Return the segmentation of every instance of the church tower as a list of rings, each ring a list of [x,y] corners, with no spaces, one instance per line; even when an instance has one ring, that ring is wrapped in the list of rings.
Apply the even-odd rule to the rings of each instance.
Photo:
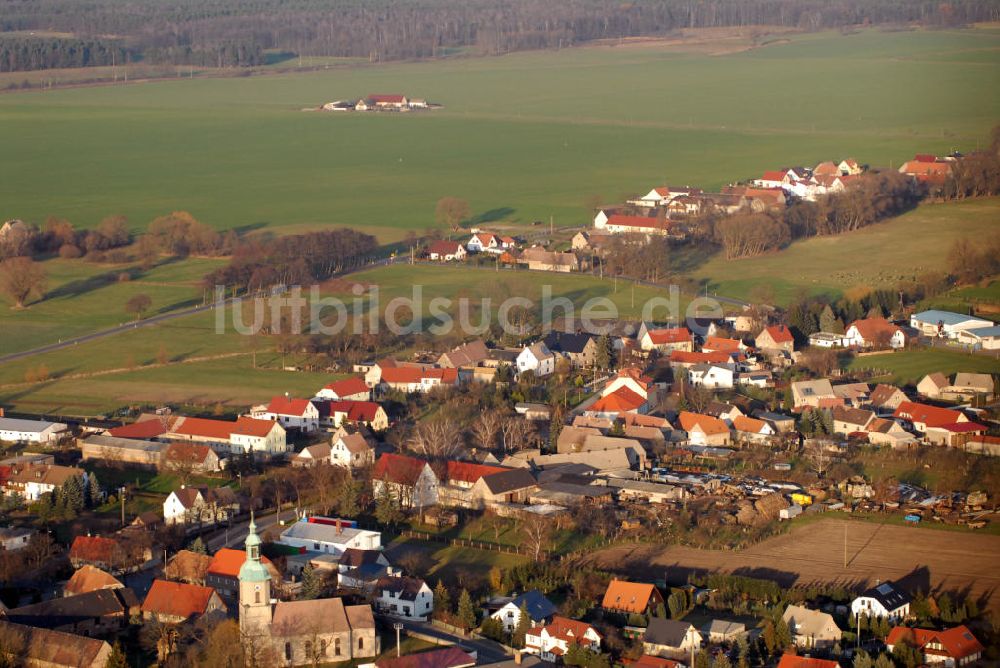
[[[256,526],[252,513],[248,535],[245,542],[246,558],[239,572],[239,619],[241,632],[245,635],[250,634],[256,635],[268,633],[272,618],[271,595],[271,575],[261,561],[261,540],[256,532]]]

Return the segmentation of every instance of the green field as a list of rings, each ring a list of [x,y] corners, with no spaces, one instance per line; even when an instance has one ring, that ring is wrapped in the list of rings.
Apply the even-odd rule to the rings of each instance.
[[[136,294],[147,294],[151,299],[151,307],[145,317],[201,303],[202,291],[199,284],[205,274],[223,260],[189,258],[182,261],[167,260],[146,272],[136,265],[91,264],[80,260],[51,259],[42,263],[47,275],[47,293],[43,301],[29,304],[29,308],[21,310],[7,309],[5,300],[0,301],[0,315],[0,355],[32,348],[90,332],[115,326],[134,319],[134,315],[126,312],[125,303]],[[129,275],[129,280],[121,281],[122,274]]]
[[[957,351],[936,349],[922,349],[911,351],[905,351],[889,354],[855,358],[849,367],[853,369],[875,368],[887,370],[890,375],[876,380],[900,385],[915,384],[925,375],[939,371],[949,375],[958,372],[976,372],[1000,374],[1000,360],[982,355],[974,355]]]
[[[779,166],[851,156],[869,164],[898,164],[915,153],[974,148],[1000,116],[1000,29],[800,34],[756,49],[718,55],[648,44],[578,48],[545,52],[226,79],[187,79],[122,86],[21,92],[0,95],[0,143],[11,158],[0,164],[1,215],[36,221],[58,214],[85,228],[111,213],[126,214],[138,230],[155,216],[183,208],[216,228],[309,227],[336,224],[365,228],[387,241],[433,224],[434,202],[445,194],[468,198],[476,215],[522,223],[554,216],[557,224],[586,224],[585,199],[596,194],[610,201],[666,181],[713,187]],[[332,100],[394,90],[445,104],[441,111],[407,115],[303,113],[299,109]]]
[[[814,237],[794,242],[785,250],[764,256],[728,261],[718,254],[695,271],[696,276],[719,294],[747,299],[756,285],[765,284],[773,287],[777,304],[786,304],[804,290],[811,294],[837,298],[848,288],[861,285],[874,288],[895,286],[900,280],[911,280],[929,271],[944,271],[947,254],[953,240],[961,235],[977,239],[1000,233],[1000,198],[941,204],[927,204],[897,218],[846,234],[827,237]]]

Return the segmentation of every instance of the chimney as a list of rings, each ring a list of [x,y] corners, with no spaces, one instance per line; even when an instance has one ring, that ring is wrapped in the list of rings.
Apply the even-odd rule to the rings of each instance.
[[[516,651],[514,656],[514,660],[516,665],[521,665],[522,663],[522,652],[520,651]]]
[[[335,523],[336,527],[336,534],[341,536],[342,532],[342,522],[340,518],[337,518]]]

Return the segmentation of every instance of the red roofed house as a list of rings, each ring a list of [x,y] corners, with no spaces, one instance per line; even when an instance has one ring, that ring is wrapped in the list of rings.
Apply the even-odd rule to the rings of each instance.
[[[893,413],[893,417],[901,419],[910,423],[916,431],[923,433],[930,427],[940,427],[970,421],[962,412],[904,400]]]
[[[314,401],[321,417],[321,423],[328,426],[339,427],[348,424],[367,426],[374,431],[383,431],[389,427],[388,415],[379,403],[368,401]]]
[[[378,498],[386,488],[398,501],[402,508],[421,508],[434,505],[438,502],[439,480],[428,462],[409,456],[385,452],[377,461],[372,474],[373,495]]]
[[[927,427],[924,436],[930,444],[954,447],[960,447],[985,435],[988,429],[985,425],[969,421],[964,422],[948,423]]]
[[[441,385],[452,386],[457,385],[459,379],[458,370],[453,368],[446,369],[436,368],[401,367],[382,369],[380,385],[383,389],[388,388],[398,390],[405,393],[420,392],[426,392]]]
[[[497,473],[501,473],[508,470],[507,468],[474,463],[470,462],[456,461],[449,460],[447,463],[447,484],[470,489],[482,478]]]
[[[454,646],[442,649],[438,649],[406,655],[400,657],[392,656],[384,657],[375,662],[376,668],[469,668],[476,665],[476,659],[458,647]]]
[[[587,623],[560,616],[555,616],[551,624],[534,628],[527,632],[524,639],[525,645],[524,652],[539,656],[543,661],[557,662],[568,652],[571,645],[578,645],[591,651],[600,653],[603,636]]]
[[[703,352],[724,352],[730,354],[737,354],[746,349],[746,347],[741,340],[714,336],[707,336],[701,348]]]
[[[438,240],[431,244],[428,249],[428,256],[430,260],[443,261],[460,261],[464,260],[467,254],[466,248],[462,244],[458,242],[443,240]]]
[[[210,587],[156,579],[153,583],[141,607],[144,619],[155,619],[162,623],[182,623],[197,617],[217,613],[224,615],[227,609],[219,594]]]
[[[408,101],[405,95],[401,94],[369,94],[366,98],[369,107],[384,108],[392,108],[396,109],[403,108],[408,106]]]
[[[135,422],[117,427],[108,430],[108,434],[120,438],[143,439],[148,440],[154,439],[168,431],[170,423],[174,420],[166,417],[151,415],[143,415]]]
[[[608,396],[621,388],[625,388],[638,395],[651,404],[655,402],[656,388],[651,377],[644,375],[640,369],[633,367],[627,367],[622,369],[606,384],[601,393],[602,396]]]
[[[644,326],[639,338],[641,349],[646,351],[655,349],[662,352],[677,351],[684,351],[691,352],[694,348],[693,337],[690,331],[685,327],[657,329],[649,329]]]
[[[609,393],[605,393],[595,402],[585,409],[584,414],[590,416],[605,417],[613,419],[624,413],[645,413],[650,409],[646,398],[626,386],[622,386]]]
[[[161,457],[160,467],[167,470],[182,471],[213,472],[220,470],[220,459],[213,449],[207,445],[188,442],[175,442],[170,444],[165,448]]]
[[[765,171],[762,177],[754,180],[754,183],[762,188],[780,188],[790,182],[790,178],[787,170],[776,170],[772,171]]]
[[[500,239],[497,235],[487,232],[480,232],[473,235],[466,244],[466,247],[469,252],[477,252],[492,251],[498,253],[502,252],[501,243]]]
[[[756,347],[765,350],[783,351],[789,353],[794,352],[794,338],[789,328],[784,325],[775,325],[764,328],[761,333],[757,335],[755,342]]]
[[[284,428],[274,420],[243,416],[233,421],[186,417],[180,417],[163,437],[177,441],[193,441],[208,444],[218,452],[234,454],[251,454],[255,456],[271,456],[283,454],[287,451],[286,433]]]
[[[840,668],[840,664],[837,661],[818,659],[790,654],[784,654],[778,664],[776,668]]]
[[[775,429],[768,423],[762,420],[741,415],[734,418],[732,421],[735,437],[745,442],[758,443],[763,443],[768,441],[772,437],[776,435]]]
[[[308,434],[319,430],[319,414],[317,408],[307,399],[292,398],[286,395],[272,398],[270,402],[264,410],[254,410],[254,417],[260,419],[275,420],[286,429],[297,429]]]
[[[631,582],[614,579],[608,585],[602,601],[602,608],[609,611],[627,614],[653,614],[659,605],[665,603],[662,595],[654,584]]]
[[[722,351],[704,352],[672,351],[669,357],[669,363],[672,368],[683,367],[688,368],[694,365],[703,364],[727,364],[733,361],[730,353]]]
[[[961,625],[953,628],[940,631],[898,626],[892,629],[886,639],[887,648],[891,653],[897,645],[906,644],[920,651],[924,663],[931,665],[943,664],[947,668],[957,668],[979,661],[985,648],[965,625]]]
[[[952,172],[952,162],[947,160],[939,160],[933,156],[917,155],[914,160],[907,161],[899,168],[898,172],[912,177],[921,182],[938,185],[945,182]]]
[[[118,571],[122,568],[124,557],[122,548],[114,539],[98,536],[77,536],[72,543],[69,554],[70,562],[74,568],[80,568],[85,565],[90,565],[105,571]]]
[[[318,398],[345,401],[366,401],[371,399],[371,392],[364,379],[357,376],[352,377],[336,381],[327,385],[318,392],[316,396]]]
[[[688,433],[689,442],[694,445],[727,445],[730,441],[730,428],[725,422],[717,418],[687,411],[682,411],[678,417],[678,423],[681,429]]]
[[[868,318],[855,321],[847,328],[844,339],[846,345],[861,348],[890,348],[897,349],[905,347],[906,337],[902,329],[883,318]]]

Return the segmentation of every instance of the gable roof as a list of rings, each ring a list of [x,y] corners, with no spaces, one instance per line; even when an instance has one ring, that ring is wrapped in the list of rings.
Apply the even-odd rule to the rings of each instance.
[[[447,477],[448,481],[459,481],[471,484],[476,482],[481,478],[498,473],[502,473],[508,470],[504,468],[474,463],[448,460],[447,465]]]
[[[953,326],[969,322],[982,323],[985,327],[993,326],[994,323],[988,320],[974,316],[936,309],[932,309],[917,313],[911,316],[911,320],[934,324],[940,323],[944,325]]]
[[[651,599],[656,593],[656,588],[653,584],[629,582],[613,579],[607,587],[601,606],[606,609],[639,613],[645,612]]]
[[[453,255],[460,252],[464,248],[460,243],[446,240],[438,240],[431,244],[428,249],[429,254],[446,255]]]
[[[125,597],[119,597],[118,593],[110,589],[98,589],[77,595],[60,597],[50,599],[6,611],[5,615],[11,622],[46,628],[55,628],[107,616],[125,616],[128,606],[124,603]],[[128,595],[128,600],[133,601],[135,595]]]
[[[163,458],[168,461],[179,462],[189,462],[197,464],[203,464],[213,454],[213,450],[209,446],[201,444],[186,442],[171,442],[163,452]]]
[[[375,420],[381,407],[378,403],[367,401],[316,401],[317,406],[325,406],[329,416],[338,413],[342,413],[346,414],[346,419],[351,422],[371,422]]]
[[[0,620],[0,630],[5,636],[16,635],[24,640],[23,649],[19,652],[20,657],[40,665],[63,666],[78,668],[93,668],[97,666],[103,666],[111,652],[111,646],[105,641],[64,632],[32,627]]]
[[[666,219],[662,220],[652,217],[618,214],[612,214],[608,219],[605,226],[616,226],[634,228],[638,230],[657,229],[667,229],[673,224],[672,221]]]
[[[469,366],[474,366],[483,360],[487,359],[489,355],[489,351],[486,346],[485,342],[481,339],[476,339],[459,346],[441,355],[454,367]]]
[[[524,607],[530,618],[536,622],[552,617],[559,609],[537,589],[533,589],[523,593],[513,599],[511,602],[515,607],[520,608]]]
[[[537,484],[536,480],[527,469],[520,468],[505,470],[486,475],[482,478],[490,493],[495,494],[501,494],[532,487]]]
[[[782,616],[783,620],[792,628],[794,634],[802,636],[819,636],[823,631],[831,626],[836,627],[836,623],[831,615],[818,610],[813,610],[799,605],[788,605]]]
[[[373,479],[411,486],[416,483],[424,469],[428,464],[425,460],[394,453],[383,453],[377,461],[372,474]]]
[[[899,589],[892,582],[883,582],[862,592],[860,597],[871,598],[877,601],[888,611],[892,611],[910,602],[911,598],[909,595]]]
[[[835,406],[832,410],[832,416],[834,420],[843,422],[856,426],[865,427],[874,417],[874,413],[870,411],[862,409],[843,406]]]
[[[732,358],[729,353],[724,351],[704,352],[693,352],[674,350],[669,355],[669,363],[686,364],[725,364],[731,362]]]
[[[215,591],[211,587],[155,579],[140,609],[145,613],[160,614],[188,619],[194,616],[204,614]]]
[[[280,415],[304,416],[311,405],[308,399],[302,399],[284,396],[276,396],[271,399],[267,409],[268,412]]]
[[[71,577],[63,587],[64,595],[72,596],[103,589],[124,588],[123,583],[108,573],[90,564],[85,564],[75,571]]]
[[[344,604],[340,598],[289,601],[279,601],[274,608],[271,627],[272,635],[281,637],[288,636],[299,636],[314,629],[329,633],[347,633],[351,630]]]
[[[326,385],[324,389],[329,390],[334,393],[337,397],[343,397],[358,394],[366,394],[370,391],[363,378],[357,376],[353,376],[348,378],[335,381]]]
[[[703,351],[711,351],[709,350],[737,353],[741,349],[742,341],[738,339],[732,339],[724,337],[710,336],[706,338],[702,347]]]
[[[941,426],[966,421],[964,414],[959,411],[937,407],[910,401],[903,401],[896,409],[892,416],[914,422],[920,422],[929,427]]]
[[[738,431],[749,433],[760,434],[765,428],[770,426],[765,421],[744,416],[738,416],[733,419],[733,428]]]
[[[889,401],[897,392],[901,392],[901,390],[894,386],[886,384],[878,384],[872,391],[869,399],[871,404],[875,406],[880,407]]]
[[[364,565],[377,564],[379,559],[383,554],[380,550],[366,549],[362,549],[349,547],[345,549],[338,560],[337,564],[356,568]]]
[[[835,661],[819,659],[789,654],[783,654],[776,668],[839,668],[839,664]]]
[[[867,318],[853,321],[847,329],[856,328],[864,341],[869,342],[883,338],[887,340],[897,333],[901,329],[884,318]]]
[[[714,417],[695,413],[687,411],[682,411],[678,417],[678,421],[682,429],[687,432],[691,432],[697,428],[707,435],[725,433],[729,433],[729,428],[724,421]]]
[[[169,420],[160,419],[155,415],[149,419],[141,419],[132,423],[109,429],[108,433],[112,436],[123,438],[148,439],[155,438],[167,432]]]
[[[767,334],[775,344],[790,343],[794,342],[794,338],[789,328],[783,325],[773,325],[765,328],[762,333],[766,332]]]
[[[692,338],[691,332],[685,327],[678,327],[676,328],[669,328],[653,329],[647,330],[647,334],[651,342],[656,345],[661,345],[686,342],[690,341]]]
[[[101,563],[112,563],[119,547],[117,542],[113,539],[100,536],[81,536],[76,537],[73,542],[69,554],[71,560],[77,560]]]
[[[376,103],[387,103],[402,104],[406,99],[404,94],[369,94],[366,99],[369,101]]]
[[[550,350],[573,354],[581,354],[585,351],[586,347],[592,340],[596,340],[597,336],[587,333],[570,333],[560,332],[553,330],[548,333],[543,341]]]
[[[624,413],[638,410],[647,403],[646,399],[637,393],[627,387],[623,386],[608,394],[603,396],[585,410],[589,412],[610,413]]]
[[[338,442],[343,444],[351,454],[362,454],[367,452],[373,448],[371,446],[361,433],[355,433],[353,434],[349,434],[338,439]]]
[[[892,629],[886,639],[886,645],[909,644],[929,654],[939,656],[943,654],[954,659],[960,659],[980,653],[984,651],[984,647],[964,624],[941,631],[897,626]],[[931,643],[940,643],[943,649],[929,649],[925,646]]]
[[[203,581],[212,557],[188,550],[179,550],[169,561],[165,569],[165,577],[178,580],[186,580]]]
[[[592,630],[600,639],[604,637],[588,623],[558,615],[553,617],[553,621],[542,629],[551,637],[557,638],[569,643],[575,643],[585,636],[587,632]],[[537,629],[533,629],[532,633],[536,635],[541,633]]]
[[[206,570],[206,572],[211,574],[236,578],[239,574],[240,569],[246,560],[246,551],[228,548],[222,548],[214,555]],[[261,556],[261,562],[266,565],[271,564],[270,560],[266,557]]]
[[[680,647],[683,643],[685,637],[692,626],[689,622],[658,617],[653,617],[647,627],[643,639],[647,643],[669,647]]]

